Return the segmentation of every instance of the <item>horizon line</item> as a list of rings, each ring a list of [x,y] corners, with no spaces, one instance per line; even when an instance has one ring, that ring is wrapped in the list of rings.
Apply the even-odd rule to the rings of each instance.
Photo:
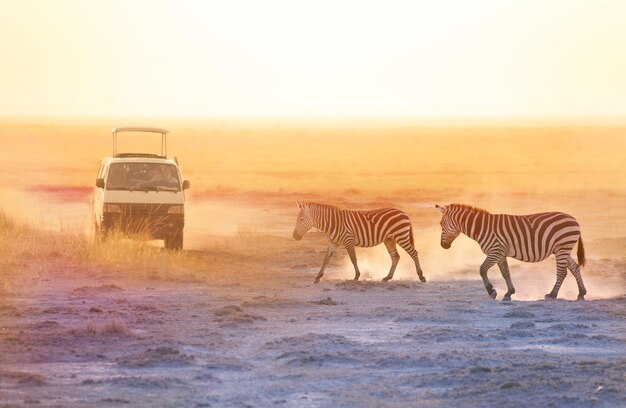
[[[171,122],[197,122],[230,124],[245,123],[271,124],[275,125],[304,123],[333,124],[338,125],[342,123],[347,125],[361,123],[407,125],[427,125],[436,126],[449,125],[454,126],[471,124],[476,125],[489,125],[489,121],[496,125],[506,124],[518,126],[579,124],[610,125],[626,125],[626,115],[480,115],[437,115],[393,116],[372,116],[366,117],[345,115],[345,116],[219,116],[179,115],[82,115],[48,114],[0,114],[0,122],[25,122],[46,120],[53,121],[69,121],[82,122],[91,120],[96,121],[139,121],[143,120]]]

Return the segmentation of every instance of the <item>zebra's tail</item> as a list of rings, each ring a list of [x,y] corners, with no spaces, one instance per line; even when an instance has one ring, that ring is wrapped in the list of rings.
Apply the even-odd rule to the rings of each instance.
[[[410,231],[409,231],[411,247],[414,248],[415,248],[414,242],[413,231],[412,224],[410,224]]]
[[[578,260],[578,264],[581,268],[582,267],[584,266],[586,261],[585,257],[585,253],[582,238],[582,236],[580,236],[578,242],[577,256]]]

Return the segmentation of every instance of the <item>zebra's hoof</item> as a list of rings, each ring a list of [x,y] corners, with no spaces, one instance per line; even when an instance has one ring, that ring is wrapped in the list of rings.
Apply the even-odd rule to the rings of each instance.
[[[556,296],[554,296],[551,294],[546,294],[544,297],[544,299],[549,301],[552,300],[556,300]]]
[[[388,276],[385,277],[381,280],[385,282],[390,280],[392,278]]]
[[[312,282],[315,283],[319,283],[320,279],[318,278],[317,278]]]
[[[577,300],[578,301],[583,301],[585,300],[584,295],[578,295]]]
[[[424,276],[420,276],[419,278],[421,282],[425,282],[427,281],[425,277]]]
[[[488,295],[493,299],[495,299],[497,296],[497,292],[498,291],[494,290]]]
[[[502,300],[504,302],[509,302],[511,301],[511,297],[507,295],[505,295]]]

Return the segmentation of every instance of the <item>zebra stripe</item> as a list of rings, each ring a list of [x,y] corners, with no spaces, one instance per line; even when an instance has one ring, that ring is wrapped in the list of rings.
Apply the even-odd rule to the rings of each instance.
[[[333,206],[316,203],[306,202],[298,204],[299,212],[293,234],[294,239],[299,240],[312,228],[316,228],[324,232],[329,240],[327,251],[321,268],[315,279],[316,284],[323,275],[326,266],[337,247],[345,247],[352,261],[355,271],[355,280],[359,279],[360,273],[358,268],[355,247],[371,247],[384,242],[392,260],[391,268],[384,281],[392,279],[400,257],[396,249],[396,244],[400,245],[414,260],[417,274],[422,282],[426,282],[419,263],[418,254],[414,247],[411,221],[403,211],[393,208],[388,208],[366,211],[345,210]]]
[[[552,291],[545,297],[555,299],[569,268],[576,280],[579,291],[578,299],[583,300],[586,293],[579,266],[584,266],[585,261],[584,250],[579,225],[575,218],[570,215],[559,212],[549,212],[525,215],[492,214],[482,209],[460,204],[453,204],[443,207],[435,206],[443,215],[441,222],[441,246],[447,249],[461,232],[477,242],[487,257],[479,269],[488,293],[494,299],[497,294],[487,276],[487,270],[497,263],[507,284],[507,292],[502,300],[510,300],[511,295],[515,293],[506,259],[508,257],[527,262],[539,262],[554,254],[556,258],[557,268],[557,279]],[[578,263],[571,257],[571,251],[578,241]]]

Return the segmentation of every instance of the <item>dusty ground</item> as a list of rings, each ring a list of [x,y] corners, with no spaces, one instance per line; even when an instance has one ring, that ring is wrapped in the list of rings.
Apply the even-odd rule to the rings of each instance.
[[[314,234],[300,244],[285,238],[258,235],[234,241],[213,236],[203,250],[188,251],[178,259],[155,247],[147,250],[162,253],[161,263],[141,272],[97,258],[86,259],[79,253],[40,245],[45,262],[12,258],[12,267],[20,270],[0,302],[0,372],[2,405],[77,406],[112,405],[195,406],[520,406],[618,406],[626,404],[626,296],[575,302],[570,300],[495,302],[486,296],[481,280],[458,277],[454,280],[432,279],[424,284],[413,280],[377,281],[386,271],[366,269],[367,281],[338,280],[348,273],[346,256],[334,262],[321,284],[311,283],[323,253],[323,237]],[[616,260],[591,260],[587,270],[608,270],[613,285],[625,281],[626,259]],[[520,296],[540,286],[546,292],[551,288],[542,281],[512,273]],[[133,243],[117,242],[122,253]],[[502,281],[494,274],[494,281],[502,287]]]
[[[615,161],[623,145],[616,129],[602,130],[599,143],[590,143],[584,130],[562,129],[549,133],[529,132],[528,146],[519,137],[523,130],[513,130],[510,139],[497,139],[497,129],[460,130],[437,145],[439,134],[423,136],[433,144],[430,154],[421,142],[404,149],[397,162],[401,169],[380,173],[389,164],[373,160],[386,131],[361,136],[351,131],[335,143],[330,130],[319,131],[323,140],[313,146],[316,157],[308,158],[273,151],[296,134],[301,141],[313,142],[316,132],[285,132],[273,143],[257,144],[249,133],[232,140],[233,130],[221,129],[208,140],[227,140],[215,146],[198,136],[186,148],[213,152],[208,158],[200,154],[183,169],[192,182],[187,211],[186,250],[174,255],[154,245],[121,240],[102,245],[93,243],[88,233],[91,180],[99,157],[86,157],[72,168],[60,151],[51,159],[40,144],[42,127],[13,127],[10,132],[22,133],[12,154],[5,151],[0,180],[0,218],[0,406],[359,406],[626,406],[626,279],[625,180],[623,166]],[[589,293],[585,302],[576,302],[576,285],[568,275],[557,302],[542,301],[555,282],[554,258],[533,265],[509,262],[517,292],[509,304],[488,299],[477,272],[483,256],[474,242],[460,237],[447,252],[439,247],[439,215],[432,207],[434,203],[466,202],[497,211],[521,213],[557,209],[574,214],[580,220],[589,264],[582,271]],[[414,222],[416,243],[428,283],[416,282],[411,261],[403,254],[394,282],[380,283],[390,264],[384,248],[357,250],[364,280],[351,282],[352,268],[343,250],[331,263],[321,284],[312,284],[325,252],[324,237],[314,232],[298,242],[291,240],[296,199],[313,199],[358,209],[392,205],[405,209]],[[544,137],[554,146],[568,145],[575,159],[558,157],[553,167],[530,147]],[[459,168],[439,154],[462,141],[469,141],[458,150],[475,152]],[[493,170],[508,160],[500,154],[506,140],[517,143],[510,170]],[[338,169],[326,153],[352,151],[354,142],[364,141]],[[7,175],[17,169],[31,171],[27,183],[13,183]],[[489,275],[502,297],[504,283],[496,268]],[[69,128],[77,146],[82,128]],[[243,157],[242,162],[219,161],[219,157]],[[402,141],[411,139],[411,130],[401,130]],[[419,153],[432,168],[423,171]],[[287,153],[301,147],[291,141]]]

